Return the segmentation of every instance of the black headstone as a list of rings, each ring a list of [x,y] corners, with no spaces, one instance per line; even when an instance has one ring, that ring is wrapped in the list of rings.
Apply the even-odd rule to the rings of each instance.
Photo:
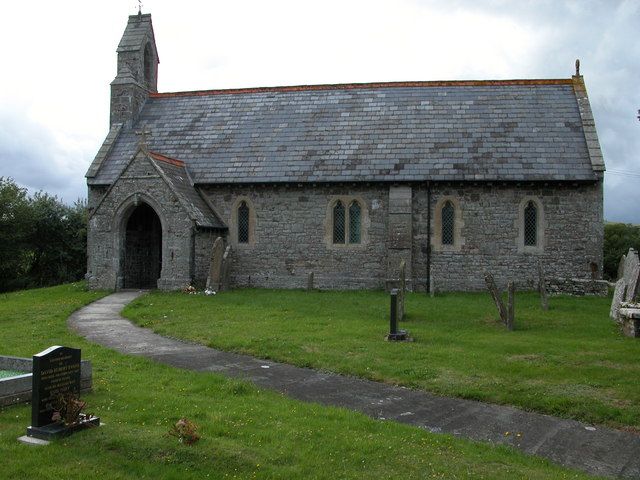
[[[72,394],[79,397],[80,391],[81,367],[81,350],[62,346],[53,346],[33,356],[32,397],[32,427],[39,427],[51,424],[54,411],[53,407],[61,395]]]

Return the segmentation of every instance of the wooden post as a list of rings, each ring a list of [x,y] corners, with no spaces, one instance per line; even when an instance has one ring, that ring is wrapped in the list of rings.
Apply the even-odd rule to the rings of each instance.
[[[313,290],[314,286],[314,272],[309,272],[308,275],[307,286],[307,290],[309,291]]]
[[[498,310],[501,321],[506,325],[508,321],[506,309],[502,300],[501,295],[497,288],[493,276],[489,273],[485,273],[485,282],[490,293]]]
[[[515,304],[514,306],[515,300],[515,287],[513,282],[509,280],[508,285],[508,313],[506,325],[508,330],[512,331],[514,327],[514,312]]]

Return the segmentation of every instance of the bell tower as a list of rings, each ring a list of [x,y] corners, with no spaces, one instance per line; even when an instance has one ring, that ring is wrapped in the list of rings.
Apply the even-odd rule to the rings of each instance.
[[[157,78],[159,61],[150,14],[139,14],[130,16],[125,30],[117,49],[117,75],[111,83],[110,126],[120,122],[130,127],[135,121],[150,93],[157,92]]]

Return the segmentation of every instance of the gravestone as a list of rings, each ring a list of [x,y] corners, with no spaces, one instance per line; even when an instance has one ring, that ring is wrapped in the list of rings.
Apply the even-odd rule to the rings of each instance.
[[[33,356],[32,395],[32,427],[39,427],[53,423],[52,418],[53,412],[53,405],[60,395],[71,394],[78,396],[80,392],[80,364],[81,350],[67,347],[53,346]]]
[[[222,257],[222,263],[220,279],[220,290],[227,290],[229,287],[229,275],[231,264],[230,266],[231,260],[231,247],[229,244],[226,248]],[[249,278],[249,285],[250,283],[250,276]]]
[[[640,261],[637,252],[632,248],[630,248],[626,256],[624,265],[623,278],[627,286],[624,301],[627,302],[633,302],[636,297],[640,272]]]
[[[206,289],[217,291],[221,290],[222,276],[222,268],[224,252],[224,243],[222,237],[217,237],[213,245],[210,269],[206,284]]]
[[[638,293],[640,286],[640,260],[636,251],[631,247],[627,254],[621,259],[618,271],[620,277],[616,284],[610,311],[610,315],[620,326],[624,335],[632,337],[640,337],[640,309],[638,303],[640,299]]]
[[[619,311],[622,303],[625,297],[626,288],[626,284],[623,278],[620,278],[616,283],[611,306],[610,312],[610,316],[613,320],[617,320]]]
[[[81,384],[81,350],[62,346],[53,346],[33,356],[32,387],[32,412],[31,425],[27,429],[28,436],[46,440],[68,434],[79,427],[99,425],[99,418],[91,417],[84,421],[72,426],[65,426],[54,420],[55,406],[61,397],[72,396],[79,399]]]
[[[505,325],[509,325],[509,319],[507,309],[506,309],[502,299],[501,294],[496,285],[492,274],[487,272],[485,275],[485,282],[488,290],[498,310],[499,315],[501,320]]]
[[[616,280],[622,279],[624,275],[624,269],[626,261],[626,255],[622,255],[622,256],[619,262],[617,270],[617,275]]]

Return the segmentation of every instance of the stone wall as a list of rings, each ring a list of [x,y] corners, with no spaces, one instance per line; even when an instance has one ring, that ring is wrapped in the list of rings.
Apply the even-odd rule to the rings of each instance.
[[[194,250],[193,285],[200,289],[204,288],[208,276],[211,263],[213,245],[216,238],[221,235],[219,231],[205,230],[199,230],[196,232],[195,239]]]
[[[504,289],[508,280],[513,280],[519,289],[535,289],[537,284],[537,264],[541,261],[547,278],[601,279],[602,269],[603,218],[602,213],[602,183],[588,185],[515,185],[505,184],[483,185],[436,184],[431,187],[431,233],[427,228],[427,212],[428,198],[426,186],[414,187],[414,233],[413,272],[416,286],[424,288],[427,276],[427,246],[430,233],[432,246],[437,243],[437,233],[434,228],[435,208],[440,198],[447,196],[455,199],[461,214],[456,230],[463,239],[451,248],[431,249],[431,275],[436,291],[484,290],[484,273],[488,271],[492,273],[499,288]],[[536,199],[542,207],[542,245],[529,251],[523,247],[519,231],[522,227],[520,206],[525,198]]]
[[[317,288],[336,289],[384,288],[387,269],[387,232],[389,187],[385,185],[364,186],[348,184],[306,186],[285,185],[208,187],[203,190],[220,217],[229,227],[229,237],[233,250],[230,279],[233,286],[254,286],[276,288],[305,288],[309,272],[314,271],[314,283]],[[333,245],[331,223],[331,208],[338,198],[344,203],[354,199],[360,201],[362,208],[362,238],[360,244]],[[254,228],[250,235],[250,243],[242,244],[237,243],[237,222],[235,213],[240,199],[245,199],[255,215],[250,223]]]
[[[514,280],[518,289],[536,289],[538,277],[538,263],[542,263],[547,280],[553,280],[553,291],[566,288],[577,294],[576,285],[591,285],[591,280],[601,279],[603,230],[602,207],[602,187],[599,183],[588,185],[531,185],[497,184],[491,185],[431,184],[430,191],[424,183],[401,188],[387,184],[247,185],[205,187],[203,191],[229,229],[226,240],[233,248],[230,276],[231,285],[277,288],[305,288],[309,272],[314,272],[314,287],[325,289],[380,289],[392,285],[401,257],[407,261],[407,289],[422,290],[426,288],[429,244],[431,248],[430,272],[436,291],[484,290],[484,272],[491,271],[499,288],[504,289],[508,280]],[[219,232],[195,231],[160,179],[131,170],[121,177],[91,220],[89,239],[89,275],[93,286],[113,288],[118,282],[119,254],[117,250],[118,220],[123,214],[123,202],[130,201],[132,192],[142,192],[154,201],[153,205],[163,220],[163,265],[161,287],[177,288],[192,281],[197,285],[204,285],[209,269],[212,245]],[[332,209],[338,199],[345,204],[355,199],[362,205],[362,238],[360,244],[334,245],[332,237]],[[522,204],[528,199],[534,199],[541,208],[539,219],[540,245],[525,248],[522,242]],[[456,209],[455,242],[450,246],[439,244],[437,214],[443,199],[451,199]],[[250,234],[248,243],[237,243],[237,209],[242,200],[250,207]],[[401,192],[403,208],[408,209],[411,224],[401,229],[390,229],[391,218],[405,211],[390,211],[390,201]],[[407,254],[389,248],[398,231],[412,234]],[[96,206],[98,192],[90,192],[89,203]],[[429,203],[431,224],[428,229]]]
[[[99,190],[89,189],[90,218],[88,232],[88,264],[87,279],[91,288],[121,288],[123,284],[121,263],[122,247],[126,222],[134,208],[142,202],[149,204],[158,215],[162,224],[162,269],[157,288],[166,289],[178,289],[190,283],[193,275],[192,248],[193,223],[185,213],[179,202],[144,155],[140,153],[106,194]]]
[[[554,294],[565,294],[579,296],[589,295],[604,296],[608,294],[611,284],[604,280],[579,279],[565,278],[546,278],[546,286],[549,293]]]

